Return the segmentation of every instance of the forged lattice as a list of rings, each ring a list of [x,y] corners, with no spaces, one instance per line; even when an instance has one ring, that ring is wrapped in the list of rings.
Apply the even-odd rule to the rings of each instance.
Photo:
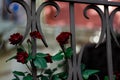
[[[113,37],[119,47],[119,44],[116,38],[115,33],[113,29],[113,19],[116,13],[116,12],[120,10],[120,2],[115,2],[104,0],[54,0],[56,1],[65,2],[69,3],[70,23],[70,31],[72,34],[71,42],[71,46],[73,50],[73,57],[70,59],[68,59],[68,67],[69,65],[68,72],[68,79],[66,80],[83,80],[82,78],[80,66],[81,64],[82,55],[84,47],[82,50],[77,58],[76,51],[76,41],[75,28],[74,11],[74,3],[85,4],[89,4],[84,10],[84,16],[89,19],[89,17],[87,15],[87,10],[92,9],[94,9],[99,15],[101,19],[102,25],[101,29],[101,33],[99,41],[96,47],[106,38],[107,42],[107,46],[106,47],[107,51],[107,55],[108,69],[109,80],[113,80],[113,69],[112,56],[111,41],[111,37]],[[42,9],[48,5],[54,6],[56,8],[57,12],[55,16],[59,15],[60,9],[57,3],[51,0],[47,1],[42,3],[36,11],[36,3],[35,5],[36,0],[31,0],[31,6],[28,6],[24,0],[11,0],[10,4],[6,6],[10,7],[9,6],[9,5],[15,2],[23,6],[26,12],[27,18],[26,30],[25,30],[23,42],[24,40],[28,34],[28,33],[30,30],[31,29],[33,31],[37,29],[42,35],[43,36],[44,36],[41,29],[40,18],[39,19]],[[34,66],[32,70],[33,72],[34,80],[37,80],[36,75],[37,74],[36,69]],[[109,6],[116,6],[117,8],[113,10],[111,14],[109,14]],[[36,53],[36,40],[34,40],[33,47],[33,53]],[[46,47],[48,46],[45,39],[46,38],[42,38],[43,43]],[[104,7],[104,11],[103,11],[96,5],[103,5]],[[10,13],[9,7],[8,10]]]

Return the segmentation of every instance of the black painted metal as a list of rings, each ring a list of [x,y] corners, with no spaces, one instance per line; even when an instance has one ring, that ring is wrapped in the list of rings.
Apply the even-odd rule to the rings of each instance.
[[[76,51],[76,43],[75,26],[74,7],[74,3],[86,4],[90,4],[84,9],[84,16],[89,19],[89,17],[87,15],[87,10],[90,9],[94,9],[99,15],[101,19],[102,25],[101,29],[101,33],[99,41],[96,47],[106,38],[107,42],[107,46],[106,47],[107,51],[107,55],[108,69],[109,80],[113,80],[113,69],[112,56],[111,41],[111,37],[113,37],[119,47],[119,44],[116,38],[115,33],[113,29],[113,22],[114,16],[117,11],[120,11],[120,2],[116,2],[104,0],[56,0],[52,1],[52,0],[47,1],[42,3],[38,9],[36,11],[36,3],[35,5],[36,0],[31,0],[31,7],[23,0],[11,0],[10,4],[6,6],[10,7],[9,6],[9,5],[15,2],[16,2],[23,6],[26,12],[27,17],[27,21],[26,28],[23,41],[25,41],[24,40],[28,34],[31,28],[31,31],[37,30],[42,34],[43,38],[42,40],[44,45],[47,47],[48,46],[46,42],[43,34],[41,28],[40,19],[39,19],[42,9],[48,5],[54,6],[56,8],[57,12],[56,16],[59,14],[60,10],[60,9],[57,3],[53,1],[55,1],[57,1],[69,3],[70,22],[70,32],[72,33],[71,42],[71,46],[73,50],[73,56],[72,58],[67,60],[68,66],[69,66],[68,71],[68,76],[67,80],[83,80],[82,77],[81,70],[80,68],[81,62],[83,51],[84,48],[82,48],[80,53],[79,56],[77,56]],[[36,78],[37,70],[34,66],[33,68],[33,72],[34,80],[38,80]],[[109,6],[116,6],[117,8],[113,10],[111,14],[109,14]],[[33,52],[35,53],[36,51],[36,41],[37,40],[33,39],[34,41],[33,48]],[[104,7],[104,11],[103,11],[96,5],[103,5]],[[9,7],[8,10],[10,13]],[[34,56],[35,54],[34,53],[33,55]],[[95,76],[97,77],[96,74]],[[97,79],[99,80],[99,78]]]

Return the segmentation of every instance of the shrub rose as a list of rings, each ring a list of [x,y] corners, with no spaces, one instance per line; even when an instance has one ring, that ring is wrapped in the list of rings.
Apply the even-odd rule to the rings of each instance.
[[[28,57],[28,53],[23,51],[24,52],[18,52],[16,57],[17,61],[18,62],[24,63],[23,64],[27,62],[27,60],[26,60]]]
[[[63,32],[59,34],[56,38],[56,39],[60,45],[63,45],[68,43],[68,40],[71,34],[70,32]]]
[[[45,59],[48,63],[52,63],[51,55],[50,54],[46,54],[48,55],[45,57]]]
[[[41,39],[42,37],[42,36],[38,31],[34,31],[30,33],[30,35],[31,37]]]
[[[20,33],[15,33],[11,35],[10,36],[9,40],[11,45],[12,43],[13,45],[17,44],[22,41],[23,37]]]

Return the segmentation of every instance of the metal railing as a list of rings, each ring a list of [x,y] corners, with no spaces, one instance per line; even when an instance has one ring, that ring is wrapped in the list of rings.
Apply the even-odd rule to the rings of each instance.
[[[31,31],[33,31],[37,29],[42,35],[43,36],[44,36],[41,29],[40,18],[39,19],[42,9],[48,5],[54,6],[55,7],[57,11],[55,16],[57,16],[58,15],[60,11],[60,7],[58,5],[55,1],[57,1],[69,3],[70,25],[70,32],[72,33],[71,42],[71,46],[73,50],[73,56],[72,58],[67,60],[68,62],[69,69],[68,70],[68,76],[67,80],[83,80],[82,77],[80,65],[81,65],[81,62],[83,50],[85,48],[82,48],[80,53],[78,57],[77,58],[76,51],[76,41],[75,28],[74,5],[76,3],[83,4],[89,4],[84,10],[84,15],[86,18],[90,18],[87,15],[87,10],[92,9],[94,9],[99,15],[101,19],[102,24],[101,29],[101,33],[99,41],[96,47],[102,42],[105,37],[107,41],[106,45],[107,53],[107,58],[108,70],[109,80],[113,80],[113,67],[112,56],[111,41],[111,37],[113,37],[119,47],[119,44],[116,38],[115,33],[113,29],[113,19],[116,12],[120,10],[120,2],[114,2],[106,0],[49,0],[42,3],[36,11],[36,3],[35,5],[36,0],[31,0],[31,6],[30,6],[23,0],[11,0],[10,4],[9,3],[8,8],[11,3],[13,3],[15,2],[23,6],[25,10],[27,15],[27,19],[26,30],[24,34],[24,40],[31,28]],[[36,76],[37,72],[36,68],[33,63],[32,74],[35,80],[37,80]],[[33,52],[33,53],[36,53],[36,40],[34,39],[33,38],[34,42],[32,46]],[[109,6],[114,6],[116,7],[109,15]],[[103,11],[96,5],[100,5],[104,6],[104,11]],[[46,47],[48,46],[45,40],[45,38],[41,39]],[[10,12],[9,8],[8,11]],[[36,54],[32,54],[34,55]]]

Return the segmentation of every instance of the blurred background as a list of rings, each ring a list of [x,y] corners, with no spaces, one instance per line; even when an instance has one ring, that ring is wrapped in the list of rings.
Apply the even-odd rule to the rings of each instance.
[[[8,5],[10,0],[0,0],[0,44],[2,45],[0,51],[0,80],[10,80],[13,78],[12,71],[17,70],[26,70],[26,67],[25,67],[19,63],[16,62],[16,60],[13,60],[6,63],[5,61],[16,53],[15,48],[14,46],[10,45],[8,40],[10,35],[17,32],[24,34],[27,20],[26,14],[23,7],[20,5],[16,3],[11,4],[11,6],[9,7],[12,12],[10,15],[8,12],[6,6],[7,3]],[[56,40],[56,37],[60,32],[65,31],[70,31],[69,22],[69,5],[66,3],[61,2],[57,2],[59,5],[61,9],[61,10],[60,14],[56,17],[53,16],[56,14],[56,11],[54,7],[48,6],[42,11],[41,18],[41,23],[43,32],[48,43],[49,48],[45,48],[43,44],[39,39],[37,43],[38,45],[38,51],[44,52],[46,53],[50,53],[54,55],[60,49],[59,45]],[[97,43],[99,39],[99,36],[101,28],[101,22],[100,18],[97,13],[97,12],[93,10],[89,10],[88,12],[89,20],[84,17],[83,12],[84,8],[88,5],[84,4],[75,4],[75,16],[76,40],[76,48],[78,53],[82,45],[89,43]],[[115,31],[119,32],[120,22],[120,14],[118,11],[114,19],[114,24],[113,24]],[[43,1],[44,0],[36,0],[37,7],[36,8],[40,7],[39,6]],[[110,12],[116,7],[109,7]],[[23,0],[26,1],[30,6],[30,1],[32,0]],[[104,10],[103,6],[98,5],[103,10]],[[26,39],[23,44],[26,45]],[[115,0],[113,1],[118,1],[116,0]]]

